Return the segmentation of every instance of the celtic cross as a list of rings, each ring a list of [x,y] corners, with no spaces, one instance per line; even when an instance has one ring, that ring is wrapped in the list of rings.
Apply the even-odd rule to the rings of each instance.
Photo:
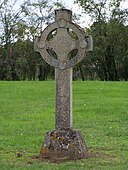
[[[35,40],[35,50],[39,52],[45,61],[52,66],[55,67],[55,71],[56,91],[56,124],[55,122],[56,129],[70,129],[72,126],[72,68],[84,58],[87,51],[91,51],[92,49],[92,40],[91,36],[86,36],[84,30],[80,27],[72,22],[72,13],[70,10],[64,9],[60,9],[55,11],[55,22],[54,22],[46,27],[39,38],[37,37]],[[68,54],[76,48],[77,52],[74,57],[70,59]],[[74,32],[77,38],[75,39],[69,34],[70,30]],[[56,34],[55,35],[52,33],[56,32]]]

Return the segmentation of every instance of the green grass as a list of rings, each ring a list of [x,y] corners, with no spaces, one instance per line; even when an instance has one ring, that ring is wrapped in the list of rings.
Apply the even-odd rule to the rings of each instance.
[[[48,162],[42,162],[32,159],[31,156],[40,154],[39,153],[42,141],[46,132],[54,128],[54,117],[55,113],[54,108],[54,81],[40,82],[31,82],[0,82],[0,170],[37,170],[41,169],[46,170],[109,170],[128,170],[128,82],[88,82],[80,82],[82,81],[73,82],[73,128],[81,130],[87,145],[90,151],[97,153],[102,156],[76,161],[67,162],[60,164],[55,164]],[[22,157],[16,157],[17,152],[22,153]]]

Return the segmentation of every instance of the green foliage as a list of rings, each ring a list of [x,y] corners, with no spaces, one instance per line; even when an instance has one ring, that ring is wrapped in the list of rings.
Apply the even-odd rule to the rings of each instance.
[[[99,156],[83,160],[73,161],[59,164],[47,162],[41,162],[31,157],[37,155],[38,155],[40,150],[41,144],[46,132],[54,128],[54,118],[55,114],[54,107],[54,81],[40,82],[33,82],[29,81],[19,82],[4,82],[0,82],[0,126],[1,124],[0,133],[0,169],[5,170],[11,169],[14,170],[23,170],[30,169],[37,170],[41,169],[52,170],[56,169],[61,170],[69,169],[70,170],[85,170],[91,169],[100,170],[98,169],[107,170],[123,170],[128,168],[128,137],[127,133],[128,125],[128,108],[127,110],[128,102],[128,82],[98,82],[94,81],[90,82],[89,81],[83,82],[81,81],[73,82],[73,128],[81,130],[89,150],[92,152],[97,154]],[[21,153],[22,157],[17,157],[17,153]]]
[[[64,6],[58,1],[53,2],[45,0],[25,1],[19,5],[18,4],[18,9],[16,8],[18,1],[4,0],[0,5],[0,71],[0,80],[33,80],[37,79],[41,80],[54,79],[54,69],[46,64],[45,62],[38,53],[34,52],[34,42],[35,36],[39,36],[42,30],[45,26],[53,21],[54,9],[59,8],[64,8]],[[121,8],[122,0],[75,0],[84,10],[84,12],[92,18],[92,24],[90,28],[86,30],[87,34],[91,34],[93,38],[94,44],[94,48],[92,52],[86,56],[84,61],[74,68],[73,75],[74,80],[80,79],[84,80],[89,79],[93,80],[97,79],[110,81],[119,80],[128,80],[128,37],[128,28],[127,24],[128,16],[128,11]],[[77,53],[79,49],[76,49],[68,54],[69,59],[73,58]],[[77,38],[76,34],[69,29],[69,33],[72,38]],[[54,51],[48,51],[57,58]]]
[[[38,78],[40,79],[38,80],[46,80],[49,73],[50,75],[51,73],[52,68],[49,68],[49,67],[34,50],[34,37],[40,33],[44,24],[49,23],[52,19],[52,13],[54,6],[54,4],[49,5],[47,1],[38,0],[33,2],[31,1],[24,1],[21,5],[20,3],[19,8],[18,10],[15,6],[17,5],[17,1],[12,2],[4,0],[2,4],[1,3],[0,14],[0,26],[1,24],[0,33],[0,80],[34,80]],[[56,3],[55,6],[57,5]]]
[[[91,33],[94,39],[94,52],[92,55],[92,61],[96,68],[98,73],[102,80],[116,80],[123,79],[124,77],[121,72],[122,69],[123,71],[122,64],[122,59],[126,57],[127,55],[127,51],[125,47],[127,46],[128,48],[128,44],[126,39],[128,38],[126,32],[128,32],[128,28],[121,23],[116,22],[118,21],[112,20],[108,23],[104,23],[102,22],[94,23],[91,28]],[[125,77],[128,77],[127,73],[125,73]],[[128,78],[124,79],[127,80],[127,79]],[[102,45],[102,49],[101,47]]]
[[[127,10],[124,10],[120,8],[122,0],[115,0],[111,1],[101,0],[97,1],[97,0],[92,1],[86,0],[77,0],[77,2],[84,10],[88,15],[92,17],[93,22],[90,28],[90,29],[87,30],[88,34],[91,34],[93,38],[94,44],[94,48],[91,54],[84,60],[83,64],[80,64],[81,71],[82,70],[83,70],[81,75],[84,75],[85,78],[88,79],[88,77],[92,79],[97,79],[99,76],[100,80],[110,80],[112,81],[117,80],[128,80],[128,76],[126,68],[123,61],[123,60],[127,61],[124,63],[128,66],[127,59],[125,58],[128,58],[128,40],[127,42],[128,36],[128,30],[127,23],[128,15]]]

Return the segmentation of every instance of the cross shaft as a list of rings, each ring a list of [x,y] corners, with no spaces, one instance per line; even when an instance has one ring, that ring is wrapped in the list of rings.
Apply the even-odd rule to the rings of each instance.
[[[70,68],[69,68],[62,70],[58,69],[60,68],[55,68],[55,72],[56,90],[56,121],[55,123],[56,129],[68,129],[72,127],[72,67]]]

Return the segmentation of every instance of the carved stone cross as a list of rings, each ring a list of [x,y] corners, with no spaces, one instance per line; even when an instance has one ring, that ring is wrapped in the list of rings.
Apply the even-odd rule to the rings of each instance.
[[[85,32],[77,25],[73,23],[72,22],[72,15],[71,11],[63,9],[59,10],[56,10],[55,17],[55,22],[48,26],[42,33],[41,37],[38,39],[36,39],[35,48],[36,51],[40,52],[41,55],[46,62],[52,66],[56,67],[55,68],[56,91],[56,129],[71,128],[72,126],[72,67],[81,61],[85,56],[85,52],[86,52],[92,49],[92,44],[91,37],[85,37]],[[75,49],[79,50],[78,51],[75,57],[71,59],[68,58],[68,54]],[[76,36],[77,35],[78,39],[73,39],[69,34],[69,29],[70,29],[75,32]],[[57,33],[55,37],[49,40],[48,41],[48,36],[56,29],[57,29]],[[56,54],[58,59],[54,59],[54,57],[47,51],[49,50],[53,50]]]
[[[92,49],[92,40],[91,36],[86,36],[84,30],[77,25],[73,23],[72,22],[72,13],[70,10],[64,9],[60,9],[55,11],[55,22],[54,22],[46,27],[42,33],[40,38],[37,37],[35,41],[35,50],[39,52],[45,61],[52,66],[55,67],[55,71],[56,93],[56,121],[55,125],[56,127],[56,131],[61,131],[65,129],[67,129],[67,131],[72,128],[72,68],[84,58],[87,51],[91,51]],[[70,59],[69,56],[70,52],[74,50],[78,50],[74,57]],[[71,30],[73,32],[76,37],[77,38],[73,38],[70,34]]]

